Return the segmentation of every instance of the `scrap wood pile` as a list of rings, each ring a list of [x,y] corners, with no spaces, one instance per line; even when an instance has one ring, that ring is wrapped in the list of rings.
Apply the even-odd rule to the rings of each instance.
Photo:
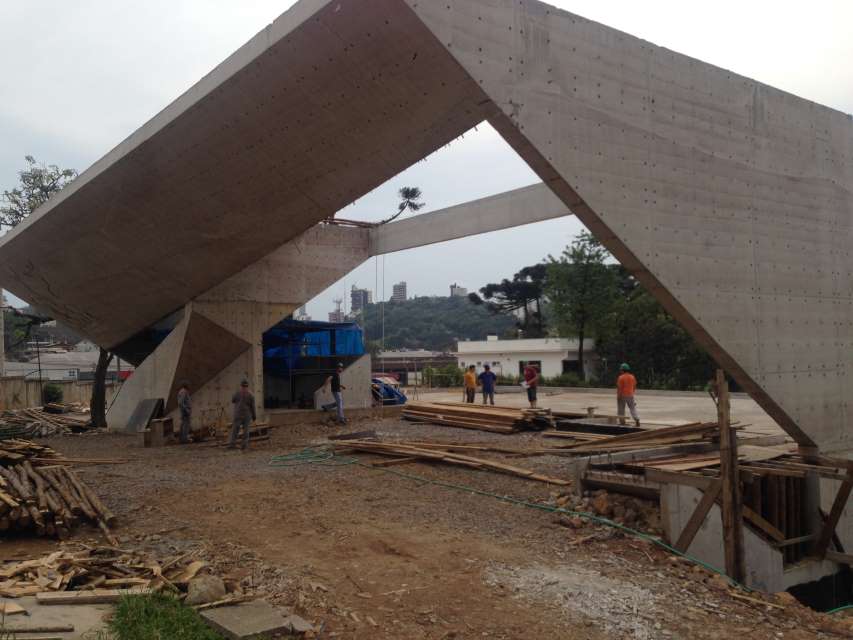
[[[712,440],[719,435],[719,426],[716,422],[692,423],[634,433],[601,438],[591,441],[566,446],[565,450],[577,453],[593,453],[627,451],[667,446],[675,444],[685,444]],[[550,432],[543,435],[550,437],[572,437],[560,432]]]
[[[13,598],[35,595],[41,604],[51,604],[93,602],[109,602],[118,589],[157,590],[164,588],[177,589],[185,585],[208,564],[200,560],[191,561],[191,553],[163,562],[143,552],[124,550],[112,547],[90,547],[81,545],[79,550],[63,549],[38,559],[8,563],[0,566],[0,596]]]
[[[555,422],[550,409],[522,409],[462,403],[442,402],[411,402],[403,406],[402,417],[414,421],[499,433],[509,434],[521,431],[540,431],[554,428]]]
[[[33,408],[17,410],[5,410],[0,413],[0,439],[15,437],[44,437],[61,434],[74,433],[79,433],[90,430],[89,419],[74,417],[66,414],[68,409],[74,405],[47,404],[43,409]]]
[[[49,447],[22,440],[0,441],[0,531],[32,531],[41,536],[55,536],[61,539],[67,537],[71,529],[81,521],[88,521],[100,527],[104,534],[111,543],[115,544],[115,539],[109,528],[115,521],[115,517],[91,488],[87,486],[67,464],[67,460],[58,455]]]
[[[531,470],[459,453],[459,447],[437,444],[424,444],[394,443],[366,440],[344,440],[335,442],[335,449],[340,450],[352,450],[392,457],[387,463],[377,463],[373,466],[387,466],[414,461],[425,461],[445,463],[481,470],[493,471],[556,485],[568,486],[570,481],[539,474]]]

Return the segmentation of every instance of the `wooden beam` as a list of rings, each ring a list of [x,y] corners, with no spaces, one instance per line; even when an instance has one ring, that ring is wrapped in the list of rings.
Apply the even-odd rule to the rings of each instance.
[[[722,484],[721,480],[713,480],[706,488],[703,496],[681,533],[678,539],[674,545],[674,548],[684,554],[688,549],[698,531],[721,492]]]
[[[853,477],[849,471],[847,478],[841,485],[839,489],[829,515],[817,539],[813,548],[813,555],[821,559],[825,557],[837,525],[849,498],[853,484]]]
[[[718,418],[720,433],[720,473],[722,485],[722,516],[724,543],[726,560],[726,573],[735,580],[742,583],[745,579],[745,558],[743,537],[742,502],[738,469],[737,436],[731,426],[729,393],[728,384],[723,371],[718,368],[716,375]]]
[[[743,506],[743,517],[752,524],[763,531],[776,542],[781,542],[786,538],[780,530],[747,506]]]
[[[773,543],[773,547],[780,548],[789,547],[798,544],[814,540],[816,537],[815,533],[806,535],[794,538],[783,540],[779,542]]]
[[[704,490],[715,481],[713,478],[680,472],[675,472],[651,468],[645,468],[644,475],[648,481],[663,483],[684,485],[691,486]]]

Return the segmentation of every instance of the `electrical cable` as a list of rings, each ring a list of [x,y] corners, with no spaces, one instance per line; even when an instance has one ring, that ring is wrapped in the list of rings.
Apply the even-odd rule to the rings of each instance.
[[[733,585],[751,593],[752,589],[735,580],[716,567],[676,549],[657,537],[631,528],[595,514],[571,510],[544,504],[530,502],[509,496],[500,495],[468,486],[431,479],[386,468],[374,467],[361,461],[357,458],[340,458],[340,462],[334,462],[336,456],[332,445],[320,445],[306,448],[298,452],[275,456],[270,461],[270,466],[279,467],[290,467],[315,464],[330,467],[360,466],[375,471],[379,471],[419,482],[471,493],[497,499],[501,501],[547,512],[579,517],[626,533],[654,544],[673,554],[685,559],[725,578]]]

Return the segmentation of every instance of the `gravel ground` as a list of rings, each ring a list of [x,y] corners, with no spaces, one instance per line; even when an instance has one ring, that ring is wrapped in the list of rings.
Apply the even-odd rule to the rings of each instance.
[[[284,467],[270,465],[271,458],[322,443],[339,428],[308,425],[275,429],[271,442],[258,444],[246,454],[203,445],[143,450],[135,437],[119,435],[53,438],[50,444],[69,457],[122,457],[127,463],[79,468],[119,517],[121,544],[160,544],[166,553],[197,547],[233,589],[262,594],[315,622],[323,637],[378,639],[423,638],[664,638],[717,639],[743,635],[757,639],[834,637],[847,628],[782,596],[772,606],[733,599],[724,582],[641,539],[625,537],[615,531],[473,493],[434,484],[438,481],[541,504],[566,504],[565,489],[510,476],[455,467],[410,462],[383,470],[352,464],[306,464]],[[375,429],[382,438],[488,443],[521,448],[542,446],[538,434],[503,435],[387,420],[352,424],[346,430]],[[555,456],[512,458],[489,453],[482,456],[560,477],[565,461]],[[19,558],[45,541],[2,543]],[[364,463],[376,458],[358,454]]]

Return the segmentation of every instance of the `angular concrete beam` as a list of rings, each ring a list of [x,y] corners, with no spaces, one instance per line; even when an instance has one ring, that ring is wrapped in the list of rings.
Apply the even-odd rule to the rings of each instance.
[[[379,255],[428,245],[569,215],[572,213],[561,200],[544,184],[536,184],[383,225],[370,230],[370,256]]]
[[[405,0],[472,79],[502,110],[490,122],[574,213],[789,434],[800,443],[834,451],[853,447],[849,386],[853,367],[853,118],[842,113],[533,0],[468,0],[445,3]]]
[[[496,109],[400,0],[340,1],[302,0],[95,164],[15,230],[0,238],[0,286],[53,315],[102,346],[115,346],[266,255],[489,117]]]

